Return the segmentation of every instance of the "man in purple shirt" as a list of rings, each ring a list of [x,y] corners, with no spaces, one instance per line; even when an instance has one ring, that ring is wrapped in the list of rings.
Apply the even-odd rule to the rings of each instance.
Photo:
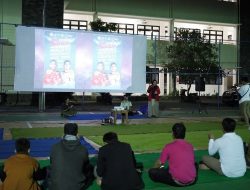
[[[186,128],[185,128],[184,124],[180,123],[175,123],[172,128],[172,134],[174,139],[172,143],[166,144],[162,151],[160,158],[156,162],[154,168],[149,169],[149,177],[155,182],[159,182],[174,186],[186,186],[191,185],[196,183],[197,177],[197,165],[195,162],[194,150],[191,144],[184,140]],[[165,168],[164,165],[168,160],[168,168]]]

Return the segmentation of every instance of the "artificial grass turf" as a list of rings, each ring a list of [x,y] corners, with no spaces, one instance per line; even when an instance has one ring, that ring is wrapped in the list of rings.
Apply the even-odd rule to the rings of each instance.
[[[79,134],[88,138],[101,145],[102,145],[102,135],[109,131],[117,132],[120,140],[130,143],[135,152],[160,151],[166,143],[171,142],[172,140],[171,130],[173,123],[169,123],[165,124],[156,124],[117,126],[79,126]],[[213,188],[225,190],[232,189],[243,189],[241,190],[249,189],[250,179],[250,171],[243,178],[233,179],[229,179],[223,176],[220,176],[211,171],[205,171],[199,170],[199,177],[198,182],[194,186],[184,187],[181,189],[206,190],[210,190]],[[222,134],[220,122],[187,122],[185,123],[187,130],[186,139],[193,144],[195,148],[207,148],[208,141],[207,134],[211,131],[218,139]],[[15,139],[19,137],[37,138],[50,137],[60,137],[63,133],[63,128],[56,127],[58,128],[51,128],[11,129],[12,134]],[[149,178],[146,170],[143,174],[143,179],[145,183],[145,190],[155,190],[176,189],[175,187],[165,186],[167,185],[152,182]],[[152,153],[150,154],[136,154],[136,158],[138,162],[143,162],[145,169],[150,168],[159,156],[159,153]],[[249,141],[250,137],[250,133],[244,125],[238,124],[236,131],[243,139],[245,141]],[[201,153],[206,155],[206,151],[196,151],[196,161],[200,160]],[[88,190],[98,190],[101,188],[94,183]]]
[[[157,124],[148,124],[126,125],[113,125],[101,126],[103,125],[95,126],[82,126],[79,123],[79,134],[85,136],[99,136],[109,131],[112,131],[117,133],[120,135],[138,134],[159,133],[167,133],[171,132],[173,123],[159,123],[161,124],[155,123]],[[61,127],[57,127],[53,128],[49,127],[50,128],[15,128],[11,129],[12,136],[15,138],[22,137],[40,138],[41,137],[58,137],[63,135],[63,130]],[[200,121],[194,122],[190,122],[186,121],[185,125],[187,129],[187,132],[196,131],[221,130],[221,122],[201,122]],[[237,124],[237,129],[246,129],[246,127],[241,124]]]
[[[223,190],[232,190],[230,189],[239,190],[244,190],[249,189],[250,179],[250,170],[248,170],[244,177],[234,179],[225,177],[226,176],[221,176],[210,170],[199,170],[198,173],[198,180],[196,184],[192,186],[187,187],[183,187],[180,189],[200,190],[211,190],[211,188],[213,188]],[[158,183],[155,183],[150,180],[147,172],[149,168],[151,168],[156,159],[159,157],[159,153],[149,153],[145,154],[135,154],[137,162],[142,162],[144,166],[143,179],[143,180],[145,184],[145,190],[154,190],[179,189],[181,188],[179,187],[173,187],[166,185]],[[207,154],[207,151],[202,150],[204,151],[198,150],[200,151],[195,151],[195,158],[196,162],[200,161],[203,155]],[[89,188],[87,189],[92,190],[98,190],[101,188],[95,184],[97,183],[95,183]],[[49,161],[47,160],[41,160],[40,163],[42,167],[45,166],[49,165]],[[96,162],[96,158],[92,158],[91,162],[94,166]],[[185,162],[185,157],[184,160]]]
[[[126,142],[130,143],[132,147],[135,152],[143,152],[160,151],[166,143],[172,141],[171,129],[173,124],[171,123],[167,123],[165,124],[154,124],[138,125],[104,126],[79,126],[79,135],[84,136],[98,144],[101,145],[103,144],[102,139],[103,134],[109,131],[117,132],[120,140]],[[220,122],[188,122],[185,123],[187,130],[186,138],[195,148],[200,149],[206,149],[208,142],[207,134],[211,132],[216,136],[214,137],[219,137],[222,135],[221,126]],[[63,135],[63,129],[58,127],[56,128],[17,128],[11,129],[12,135],[14,139],[21,137],[34,138],[55,137],[59,137]],[[238,125],[236,131],[243,139],[243,140],[248,142],[250,138],[250,134],[246,127],[242,125]]]
[[[130,143],[132,147],[135,152],[145,152],[158,151],[162,150],[162,149],[166,143],[168,143],[172,141],[172,134],[170,133],[154,133],[150,134],[146,134],[126,135],[119,135],[119,138],[121,141]],[[192,144],[196,149],[207,149],[208,144],[208,131],[195,131],[197,132],[187,132],[186,136],[186,140]],[[250,137],[250,133],[245,129],[238,129],[236,132],[242,137],[243,141],[245,141],[249,142]],[[88,138],[96,143],[100,145],[103,145],[102,138],[102,136],[89,136]],[[214,130],[210,131],[209,132],[210,132],[214,134],[216,138],[220,137],[222,135],[222,131]]]

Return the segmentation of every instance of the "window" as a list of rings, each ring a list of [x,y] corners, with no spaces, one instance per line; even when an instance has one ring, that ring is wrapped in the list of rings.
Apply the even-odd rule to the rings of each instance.
[[[237,2],[237,0],[218,0],[218,1],[231,2]]]
[[[203,78],[205,82],[205,84],[212,85],[216,85],[214,84],[219,85],[217,84],[221,85],[222,83],[222,76],[218,74],[214,73],[216,74],[212,74],[204,75]],[[180,72],[178,79],[176,80],[180,83],[178,84],[186,84],[190,82],[192,84],[196,83],[195,82],[195,80],[198,76],[199,78],[199,75],[191,74],[187,75],[189,74],[181,74]]]
[[[223,31],[217,30],[203,30],[203,34],[206,40],[207,40],[212,43],[217,43],[221,42],[222,44],[223,40]]]
[[[154,80],[156,80],[158,84],[159,82],[159,68],[149,68],[147,65],[146,70],[146,83],[150,83]]]
[[[118,33],[127,34],[134,34],[134,24],[129,24],[119,23],[115,23],[113,24],[117,24],[117,31]]]
[[[154,39],[155,35],[158,38],[160,38],[160,26],[143,25],[137,25],[137,34],[139,34],[143,35],[148,36],[152,39]]]
[[[69,29],[69,30],[73,29],[78,30],[87,30],[88,28],[88,21],[80,20],[71,20],[65,19],[63,22],[63,28],[65,29]]]
[[[176,35],[179,30],[188,30],[189,33],[194,32],[199,33],[200,35],[201,31],[200,29],[190,28],[180,28],[174,27],[174,40],[176,37]]]

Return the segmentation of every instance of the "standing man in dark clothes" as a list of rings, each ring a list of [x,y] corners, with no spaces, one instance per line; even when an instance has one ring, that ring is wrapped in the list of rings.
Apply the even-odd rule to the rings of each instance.
[[[82,190],[86,189],[89,184],[93,181],[93,168],[89,163],[89,159],[87,150],[80,142],[79,138],[77,137],[78,129],[77,124],[73,123],[67,123],[64,127],[64,136],[62,140],[58,143],[53,146],[50,156],[51,168],[51,183],[49,183],[49,189],[54,190]]]
[[[134,155],[130,145],[126,143],[119,141],[116,133],[108,132],[103,136],[103,140],[106,144],[102,147],[99,150],[97,165],[97,174],[100,178],[101,190],[139,190],[144,188],[144,184],[138,173],[136,169],[136,163]]]
[[[157,81],[155,80],[153,80],[151,85],[149,86],[147,90],[148,96],[148,117],[159,117],[159,109],[160,89],[158,85],[157,86]]]

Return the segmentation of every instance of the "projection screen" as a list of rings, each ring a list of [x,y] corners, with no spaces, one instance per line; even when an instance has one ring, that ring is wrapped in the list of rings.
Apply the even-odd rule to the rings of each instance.
[[[72,31],[60,29],[53,29],[38,27],[17,26],[16,31],[16,47],[15,70],[14,91],[59,92],[102,92],[145,93],[146,83],[146,50],[147,42],[145,36],[119,34],[106,32]]]

